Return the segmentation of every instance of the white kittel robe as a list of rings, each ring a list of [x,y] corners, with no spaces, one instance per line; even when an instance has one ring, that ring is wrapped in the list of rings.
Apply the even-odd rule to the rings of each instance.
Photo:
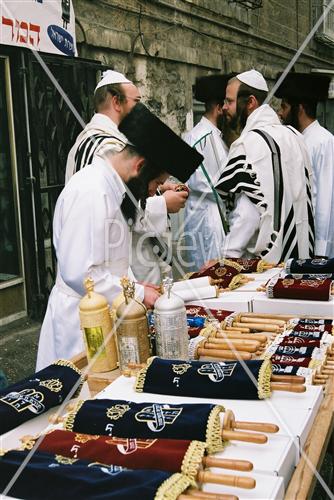
[[[312,253],[314,245],[314,222],[311,195],[311,168],[307,151],[300,134],[292,128],[281,125],[278,116],[270,106],[264,104],[251,113],[241,135],[231,146],[227,161],[217,187],[223,196],[234,195],[233,208],[230,214],[230,232],[226,241],[225,255],[232,257],[247,257],[260,256],[270,262],[277,263],[290,257],[308,258]]]
[[[95,291],[104,295],[110,305],[121,291],[120,278],[129,274],[129,251],[131,243],[131,236],[128,226],[120,208],[125,190],[125,186],[118,174],[107,160],[95,158],[93,163],[75,175],[64,188],[57,201],[53,224],[53,237],[58,263],[58,270],[56,283],[51,292],[40,336],[36,369],[39,370],[60,358],[68,359],[85,349],[79,319],[79,301],[85,293],[83,282],[88,276],[93,278],[95,285]],[[136,295],[143,299],[144,291],[142,286],[136,285]]]
[[[156,284],[160,284],[163,273],[169,271],[170,267],[154,251],[150,237],[157,237],[163,239],[164,235],[167,240],[171,240],[171,232],[168,221],[166,204],[164,196],[154,196],[147,199],[144,215],[139,215],[132,234],[131,268],[137,280]],[[102,157],[106,149],[113,149],[118,152],[122,150],[128,139],[119,131],[117,126],[107,115],[100,113],[96,113],[78,136],[75,143],[69,153],[66,168],[65,182],[67,183],[74,174],[91,163],[94,157]]]
[[[328,130],[321,126],[317,120],[304,129],[302,134],[310,156],[313,173],[313,200],[315,216],[315,255],[334,257],[334,137]]]
[[[225,238],[221,220],[216,201],[209,182],[200,165],[187,182],[190,191],[185,208],[185,230],[187,250],[189,261],[193,262],[193,266],[187,270],[197,270],[209,259],[220,257],[220,252]],[[204,156],[203,164],[214,186],[219,178],[222,166],[227,158],[228,150],[222,139],[220,130],[209,120],[204,115],[195,127],[184,135],[184,140]],[[223,202],[219,200],[222,206]]]

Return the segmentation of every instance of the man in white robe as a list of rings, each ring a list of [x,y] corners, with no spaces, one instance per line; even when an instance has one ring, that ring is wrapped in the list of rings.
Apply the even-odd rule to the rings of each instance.
[[[204,157],[203,163],[190,178],[187,184],[190,190],[189,197],[185,209],[184,218],[184,225],[189,268],[187,266],[187,271],[195,271],[201,268],[205,261],[219,257],[225,236],[221,215],[225,216],[223,203],[214,187],[221,173],[221,167],[226,161],[228,149],[222,138],[221,127],[226,86],[229,77],[222,75],[211,75],[197,78],[194,87],[194,96],[196,100],[205,103],[205,112],[198,124],[191,130],[184,135],[184,140],[191,146],[197,149]]]
[[[126,183],[138,176],[141,170],[149,170],[158,176],[173,163],[176,169],[170,168],[170,173],[175,174],[179,168],[188,169],[190,175],[202,159],[164,124],[141,104],[137,104],[121,123],[122,130],[131,143],[120,152],[104,150],[104,158],[95,158],[92,163],[72,177],[59,196],[56,206],[53,227],[53,235],[58,264],[57,279],[50,296],[40,336],[36,369],[40,370],[59,358],[69,359],[84,349],[79,319],[79,303],[84,291],[83,280],[90,275],[94,279],[96,292],[103,294],[110,305],[121,291],[120,278],[125,275],[132,277],[129,267],[131,236],[128,224],[121,207],[126,191]],[[154,287],[136,284],[136,296],[143,300],[146,307],[152,307],[159,294]],[[150,136],[155,135],[153,144],[148,143],[143,128]]]
[[[324,75],[314,74],[290,73],[286,77],[274,95],[282,98],[281,107],[278,113],[284,124],[291,125],[301,132],[310,156],[313,173],[313,201],[315,217],[315,255],[334,258],[334,136],[328,130],[321,126],[316,118],[317,102],[327,100],[330,78]]]
[[[91,163],[95,157],[102,157],[106,148],[110,150],[121,151],[126,143],[126,138],[120,131],[118,127],[121,121],[142,98],[137,87],[121,73],[112,70],[108,70],[103,73],[101,81],[97,84],[94,94],[94,104],[96,112],[90,121],[79,135],[69,153],[66,168],[65,182],[67,183],[71,176]],[[155,253],[151,238],[161,238],[171,239],[171,234],[168,213],[177,213],[185,204],[188,196],[188,192],[176,192],[173,183],[167,183],[163,192],[163,196],[151,196],[146,202],[145,211],[139,217],[133,230],[131,265],[133,272],[138,280],[157,284],[161,282],[162,273],[171,270],[166,260],[159,256],[159,252]]]
[[[314,225],[310,183],[311,169],[306,149],[298,132],[282,125],[277,115],[269,105],[263,104],[268,92],[267,84],[262,75],[254,69],[240,74],[231,80],[227,86],[225,104],[224,108],[230,121],[238,121],[242,131],[241,136],[232,145],[220,179],[217,184],[217,188],[224,197],[229,197],[232,204],[229,218],[230,230],[223,253],[231,257],[261,257],[270,262],[277,263],[290,257],[308,258],[312,253],[314,241]]]

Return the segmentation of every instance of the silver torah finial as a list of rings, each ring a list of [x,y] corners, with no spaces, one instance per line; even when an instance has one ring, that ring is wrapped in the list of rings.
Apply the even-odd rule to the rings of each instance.
[[[163,282],[163,288],[166,293],[167,291],[168,297],[169,298],[170,298],[170,294],[173,284],[173,279],[170,277],[166,277],[165,279],[164,277],[162,284]]]

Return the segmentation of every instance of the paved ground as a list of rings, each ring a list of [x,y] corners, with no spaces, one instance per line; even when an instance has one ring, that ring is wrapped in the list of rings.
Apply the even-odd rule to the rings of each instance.
[[[0,328],[0,367],[6,376],[9,384],[11,384],[35,372],[35,367],[37,352],[38,341],[40,330],[40,323],[27,319],[23,319]]]
[[[0,368],[6,375],[9,385],[34,373],[36,360],[38,341],[41,324],[31,320],[25,319],[0,328]],[[322,467],[320,473],[326,484],[330,486],[333,476],[333,471],[330,453],[327,453]],[[318,482],[311,500],[326,500],[329,498]]]

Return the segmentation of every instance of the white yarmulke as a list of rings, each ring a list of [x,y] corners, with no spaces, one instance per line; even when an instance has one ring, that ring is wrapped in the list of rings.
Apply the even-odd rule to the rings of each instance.
[[[237,75],[236,78],[243,83],[253,88],[264,91],[268,91],[269,90],[266,82],[262,74],[253,68],[252,70],[246,71]]]
[[[99,88],[103,86],[112,84],[129,83],[133,83],[125,77],[126,76],[121,73],[113,70],[107,70],[103,72],[102,77],[100,81],[97,85],[95,89],[95,91]]]

